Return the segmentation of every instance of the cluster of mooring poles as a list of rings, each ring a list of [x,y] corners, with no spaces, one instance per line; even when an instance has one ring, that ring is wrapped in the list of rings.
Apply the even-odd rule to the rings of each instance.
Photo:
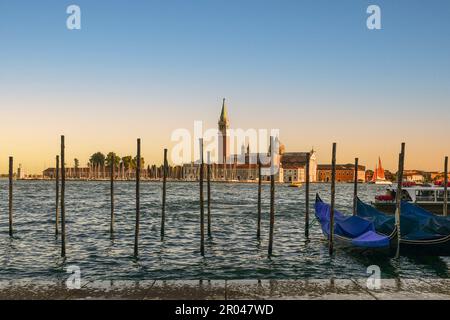
[[[55,179],[56,183],[55,220],[55,236],[61,235],[61,257],[66,258],[66,230],[65,207],[65,181],[66,177],[65,162],[65,136],[61,135],[60,155],[56,155],[56,168]],[[204,161],[203,139],[199,139],[200,151],[199,174],[200,231],[200,255],[205,256],[205,250],[204,179],[204,173],[206,172],[207,192],[207,236],[212,237],[211,224],[211,153],[207,152],[206,171]],[[275,176],[277,172],[273,170],[275,162],[273,147],[275,143],[275,137],[270,137],[270,163],[271,167],[270,176],[270,198],[268,255],[272,256],[273,248],[275,217]],[[405,156],[405,143],[402,143],[398,164],[395,221],[397,236],[397,245],[396,256],[400,256],[400,226],[402,191],[402,186]],[[141,140],[137,138],[137,150],[135,174],[136,206],[134,253],[136,259],[139,255],[140,204],[141,145]],[[332,255],[334,250],[334,218],[336,186],[336,143],[332,143],[330,220],[330,226],[328,242],[329,255]],[[309,241],[310,216],[310,153],[306,153],[305,170],[305,217],[304,230],[305,238]],[[258,155],[257,164],[258,177],[257,192],[257,227],[256,236],[259,241],[261,237],[262,199],[262,164]],[[162,189],[161,236],[161,242],[164,238],[166,214],[166,191],[168,170],[167,149],[164,149],[164,157]],[[115,165],[115,154],[113,154],[110,167],[110,234],[112,239],[114,233],[114,187]],[[13,158],[12,155],[9,159],[9,200],[8,204],[9,214],[9,235],[13,237],[13,182],[14,178],[13,167]],[[448,157],[446,156],[444,162],[444,195],[443,212],[444,216],[448,215]],[[358,183],[358,173],[359,159],[355,157],[354,172],[353,215],[357,215]]]

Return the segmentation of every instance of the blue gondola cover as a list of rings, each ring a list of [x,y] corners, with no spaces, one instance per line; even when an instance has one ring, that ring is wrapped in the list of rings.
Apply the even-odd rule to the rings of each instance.
[[[413,204],[403,201],[402,200],[401,207],[400,231],[402,239],[411,240],[426,240],[439,239],[449,235],[450,233],[450,217],[437,216]],[[395,224],[395,216],[385,214],[358,199],[357,204],[357,215],[373,223],[377,231],[384,234],[389,234],[394,230]]]
[[[377,233],[373,222],[357,216],[348,216],[344,215],[338,211],[334,210],[334,234],[340,236],[349,240],[353,246],[357,247],[372,248],[382,248],[389,247],[390,242],[389,237]],[[324,235],[329,236],[330,218],[330,206],[319,199],[317,199],[315,205],[315,215],[321,225]]]

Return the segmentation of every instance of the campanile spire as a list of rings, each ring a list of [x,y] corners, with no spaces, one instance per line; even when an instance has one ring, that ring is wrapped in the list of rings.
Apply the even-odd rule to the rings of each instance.
[[[224,98],[222,103],[222,107],[220,117],[218,123],[218,131],[219,153],[219,161],[224,164],[225,164],[229,155],[228,148],[229,148],[228,143],[228,134],[229,122],[225,100],[225,98]]]
[[[223,131],[222,130],[221,127],[225,127],[226,130],[229,126],[229,122],[228,118],[227,109],[225,101],[225,98],[223,98],[223,100],[221,112],[219,120],[219,130]]]

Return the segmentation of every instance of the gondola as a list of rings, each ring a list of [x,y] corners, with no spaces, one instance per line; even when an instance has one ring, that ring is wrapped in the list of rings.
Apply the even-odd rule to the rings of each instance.
[[[334,245],[345,250],[367,254],[392,254],[391,249],[397,241],[395,230],[388,235],[381,234],[376,231],[373,222],[357,216],[351,216],[345,215],[334,209]],[[317,193],[315,203],[315,215],[321,226],[323,234],[327,240],[329,238],[330,222],[330,205],[323,202]]]
[[[429,256],[450,256],[450,217],[437,216],[416,205],[402,201],[400,210],[401,214],[400,221],[400,253],[403,255]],[[357,216],[373,223],[377,232],[386,235],[390,234],[395,228],[395,216],[388,215],[365,203],[357,198]],[[397,243],[393,243],[393,250]]]

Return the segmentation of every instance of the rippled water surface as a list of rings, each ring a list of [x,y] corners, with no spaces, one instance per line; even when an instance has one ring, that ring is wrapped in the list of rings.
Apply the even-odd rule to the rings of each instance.
[[[156,182],[144,182],[141,186],[141,203],[140,256],[138,260],[133,259],[135,211],[135,191],[133,182],[116,182],[116,234],[112,240],[109,233],[110,211],[108,182],[66,182],[67,258],[64,262],[60,257],[60,239],[54,236],[54,220],[55,184],[50,181],[16,181],[14,192],[14,238],[8,237],[8,182],[0,179],[0,280],[31,278],[43,280],[56,280],[66,277],[65,267],[78,264],[84,277],[93,280],[122,279],[285,279],[366,277],[366,267],[375,263],[381,267],[382,276],[388,278],[399,277],[412,278],[435,277],[449,278],[450,259],[438,257],[426,258],[413,258],[403,257],[398,261],[388,258],[378,258],[359,256],[340,251],[330,258],[318,224],[314,223],[311,229],[310,241],[306,242],[304,236],[304,188],[276,187],[276,213],[273,257],[267,258],[269,201],[269,185],[263,185],[263,204],[262,237],[260,241],[256,240],[257,184],[212,184],[212,238],[206,240],[206,255],[202,258],[199,252],[199,222],[198,183],[167,183],[166,233],[164,240],[160,240],[161,200],[161,184]],[[337,209],[351,213],[352,184],[337,184]],[[360,185],[360,197],[365,201],[370,201],[376,193],[383,192],[383,186]],[[329,184],[313,184],[311,188],[311,200],[318,191],[325,201],[329,200]]]

